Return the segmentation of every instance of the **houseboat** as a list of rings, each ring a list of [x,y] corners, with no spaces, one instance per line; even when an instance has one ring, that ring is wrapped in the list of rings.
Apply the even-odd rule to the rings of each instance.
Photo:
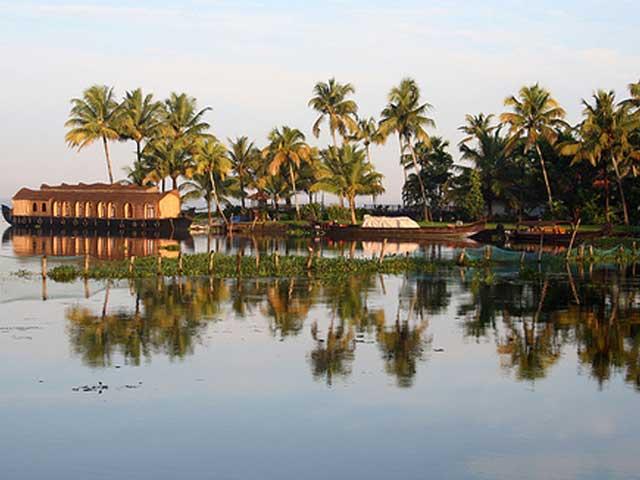
[[[6,221],[16,227],[34,229],[55,233],[62,232],[96,232],[101,234],[144,235],[171,237],[187,233],[193,218],[182,213],[180,198],[177,191],[160,192],[157,187],[143,187],[134,185],[97,183],[72,185],[64,184],[52,186],[44,184],[37,190],[22,188],[12,197],[12,207],[2,205],[2,212]]]

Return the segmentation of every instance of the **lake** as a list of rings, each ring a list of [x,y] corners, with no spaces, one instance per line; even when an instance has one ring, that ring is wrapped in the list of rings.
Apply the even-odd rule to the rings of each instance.
[[[17,249],[8,235],[0,252],[0,403],[2,410],[0,452],[3,478],[164,479],[187,478],[246,479],[402,478],[503,479],[639,479],[640,405],[640,298],[634,269],[614,267],[567,272],[519,272],[517,265],[489,271],[445,268],[434,273],[354,277],[329,283],[307,278],[253,279],[159,278],[132,281],[56,283],[13,273],[23,269],[37,271],[39,252]],[[411,254],[454,255],[454,248],[418,246]],[[307,241],[279,245],[279,252],[306,250]],[[218,239],[221,250],[242,248],[234,240]],[[374,255],[356,244],[353,254]],[[346,254],[328,245],[323,254]],[[58,262],[76,261],[62,252]],[[204,248],[197,238],[192,249]]]

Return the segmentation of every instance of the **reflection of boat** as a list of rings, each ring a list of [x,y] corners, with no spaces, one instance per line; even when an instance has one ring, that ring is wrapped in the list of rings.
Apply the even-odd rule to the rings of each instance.
[[[56,186],[42,185],[39,190],[21,189],[12,197],[13,209],[3,204],[2,212],[5,219],[11,225],[47,231],[55,233],[62,231],[74,231],[127,234],[133,232],[149,234],[160,233],[164,236],[171,236],[179,232],[187,232],[192,219],[180,212],[180,198],[177,191],[159,192],[157,187],[142,187],[134,185],[112,184],[81,184],[75,185],[64,184]]]
[[[391,243],[387,243],[384,247],[384,251],[385,255],[402,255],[414,253],[421,246],[417,243],[405,242],[395,242]],[[363,253],[368,256],[378,256],[381,254],[383,246],[383,242],[374,242],[362,241],[362,247]]]
[[[379,240],[386,239],[389,241],[408,241],[413,242],[422,240],[439,239],[448,239],[467,238],[477,233],[485,228],[485,221],[478,222],[460,225],[450,225],[434,227],[402,228],[368,227],[363,227],[355,225],[341,226],[343,225],[330,225],[326,230],[329,237],[335,239],[360,240]]]
[[[170,239],[115,236],[84,236],[48,235],[43,232],[35,232],[28,230],[12,228],[7,230],[10,234],[14,254],[19,257],[44,255],[51,256],[82,256],[86,254],[92,257],[113,260],[124,259],[132,255],[138,257],[154,255],[169,257],[176,256],[178,252],[179,241]]]

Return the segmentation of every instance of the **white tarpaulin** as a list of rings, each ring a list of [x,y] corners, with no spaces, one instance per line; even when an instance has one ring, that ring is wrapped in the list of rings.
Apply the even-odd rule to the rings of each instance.
[[[408,217],[380,217],[365,215],[362,226],[364,228],[387,228],[416,229],[421,227],[415,221]]]

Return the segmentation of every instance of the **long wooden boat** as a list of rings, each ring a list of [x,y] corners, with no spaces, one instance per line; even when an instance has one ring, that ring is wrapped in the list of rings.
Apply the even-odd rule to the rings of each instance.
[[[159,192],[157,187],[141,187],[133,185],[112,184],[80,184],[74,185],[63,184],[56,186],[42,185],[37,191],[25,188],[18,191],[12,198],[12,207],[2,204],[2,214],[6,221],[13,226],[53,233],[66,232],[95,232],[107,234],[131,234],[170,237],[183,233],[187,234],[193,218],[180,212],[180,198],[177,191]]]
[[[538,245],[542,242],[543,245],[568,246],[573,235],[574,225],[570,222],[560,222],[549,221],[545,222],[522,222],[517,225],[515,229],[505,231],[507,242],[515,244],[534,244]],[[574,240],[576,244],[602,237],[609,233],[609,229],[605,227],[594,231],[577,231]]]
[[[452,225],[433,227],[429,226],[417,228],[386,228],[364,227],[353,225],[344,226],[338,225],[330,225],[325,228],[326,234],[329,238],[336,240],[382,240],[386,239],[389,241],[414,241],[434,239],[453,239],[468,238],[485,229],[485,221],[479,221],[477,222],[460,225]]]

